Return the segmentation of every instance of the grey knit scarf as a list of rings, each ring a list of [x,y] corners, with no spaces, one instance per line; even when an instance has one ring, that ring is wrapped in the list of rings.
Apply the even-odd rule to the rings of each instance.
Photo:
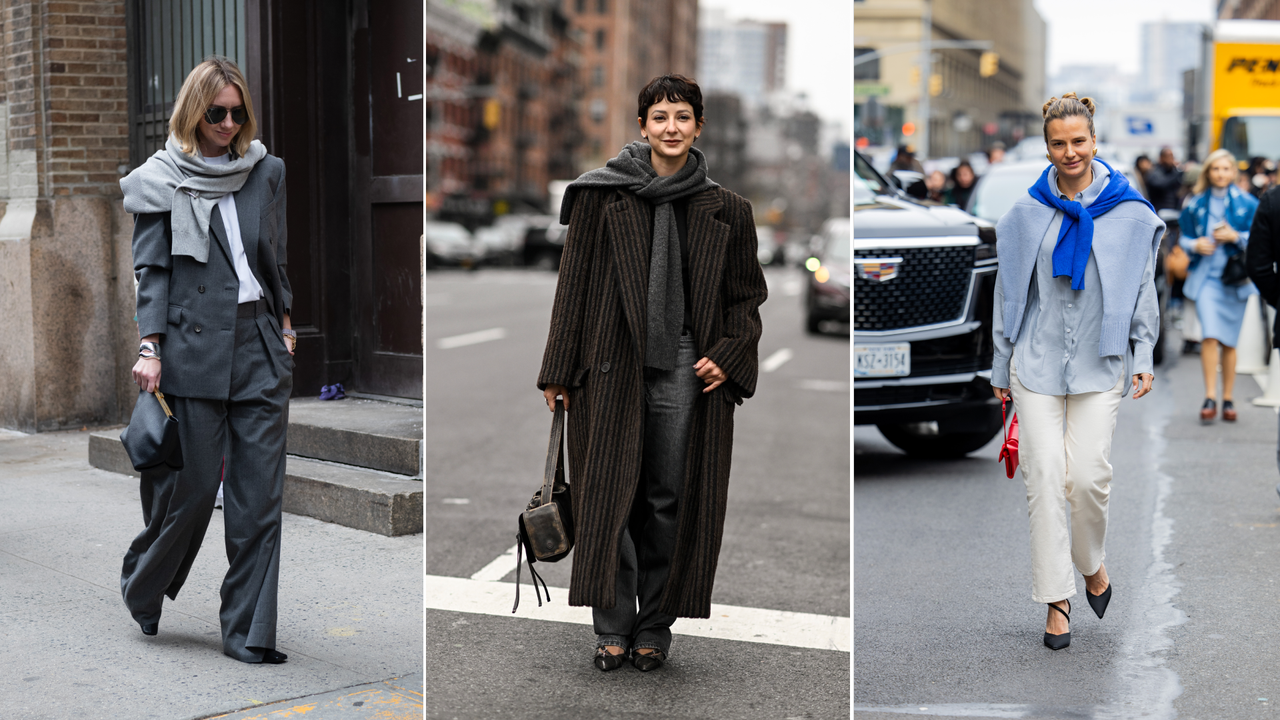
[[[707,158],[696,148],[691,148],[686,164],[674,175],[659,178],[651,162],[651,147],[645,142],[636,141],[628,145],[604,167],[583,174],[568,186],[562,201],[560,223],[568,226],[577,189],[588,187],[604,188],[615,187],[624,188],[655,206],[655,213],[648,280],[645,366],[666,371],[674,369],[684,314],[681,255],[677,223],[671,202],[720,185],[707,178]]]
[[[119,181],[124,194],[124,209],[131,214],[171,212],[172,240],[172,256],[186,255],[204,264],[208,260],[210,219],[213,208],[224,195],[240,191],[252,169],[267,153],[261,142],[254,139],[244,157],[233,156],[231,162],[224,165],[208,165],[200,158],[183,152],[171,134],[163,150],[159,150],[144,163]]]

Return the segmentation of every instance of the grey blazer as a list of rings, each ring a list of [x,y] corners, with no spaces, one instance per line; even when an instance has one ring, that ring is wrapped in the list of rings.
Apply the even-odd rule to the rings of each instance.
[[[207,263],[200,263],[188,256],[172,256],[170,213],[137,214],[132,243],[135,275],[138,281],[136,303],[140,337],[159,333],[162,358],[160,391],[179,397],[227,400],[229,394],[239,288],[221,215],[215,206],[210,223],[212,241],[220,250],[211,249]],[[275,322],[276,338],[284,345],[279,333],[284,314],[290,312],[292,296],[286,270],[287,254],[285,171],[283,160],[268,154],[252,169],[240,191],[234,194],[242,241],[251,271],[261,286]]]

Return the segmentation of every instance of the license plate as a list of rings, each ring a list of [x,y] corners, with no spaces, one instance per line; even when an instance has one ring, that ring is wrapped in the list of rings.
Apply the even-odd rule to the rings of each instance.
[[[901,343],[897,344],[882,344],[854,345],[855,372],[854,377],[887,377],[906,376],[910,374],[910,343]]]

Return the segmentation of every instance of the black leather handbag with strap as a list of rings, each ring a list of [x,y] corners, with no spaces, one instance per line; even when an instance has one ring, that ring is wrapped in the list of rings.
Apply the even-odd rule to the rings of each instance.
[[[169,408],[162,393],[157,390],[152,398],[150,393],[140,392],[128,426],[121,432],[120,439],[136,471],[155,469],[181,470],[184,464],[178,435],[178,421]]]
[[[550,602],[549,590],[532,565],[536,561],[555,562],[567,556],[572,548],[574,540],[574,527],[570,486],[565,482],[564,457],[564,437],[565,411],[561,401],[556,402],[543,482],[518,519],[516,597],[512,612],[516,612],[519,601],[520,564],[523,556],[529,567],[540,607],[542,599],[538,586],[540,582]]]

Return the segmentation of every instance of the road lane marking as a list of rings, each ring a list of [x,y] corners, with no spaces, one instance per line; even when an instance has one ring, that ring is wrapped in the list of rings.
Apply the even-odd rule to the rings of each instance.
[[[874,712],[929,716],[964,717],[974,717],[1012,720],[1026,717],[1036,710],[1036,706],[1012,704],[972,703],[961,703],[957,704],[932,704],[925,706],[920,705],[880,706],[854,705],[854,711],[865,713]]]
[[[437,349],[451,349],[505,338],[507,334],[505,328],[494,328],[455,336],[442,338],[437,341]]]
[[[681,618],[672,629],[674,634],[795,647],[850,652],[851,618],[724,605],[712,603],[710,619]],[[591,608],[567,606],[568,590],[561,588],[549,588],[553,600],[539,607],[532,597],[524,597],[516,614],[511,612],[515,589],[511,584],[454,577],[426,575],[424,585],[424,609],[558,622],[590,626],[593,622]]]
[[[514,544],[511,548],[470,577],[472,581],[500,582],[507,574],[515,569],[518,546]]]
[[[797,382],[796,386],[800,389],[827,392],[849,392],[849,383],[844,381],[837,381],[813,379],[805,379]]]
[[[775,371],[784,364],[793,358],[793,352],[788,348],[783,348],[778,350],[766,358],[761,364],[761,370],[766,373],[770,373]]]

